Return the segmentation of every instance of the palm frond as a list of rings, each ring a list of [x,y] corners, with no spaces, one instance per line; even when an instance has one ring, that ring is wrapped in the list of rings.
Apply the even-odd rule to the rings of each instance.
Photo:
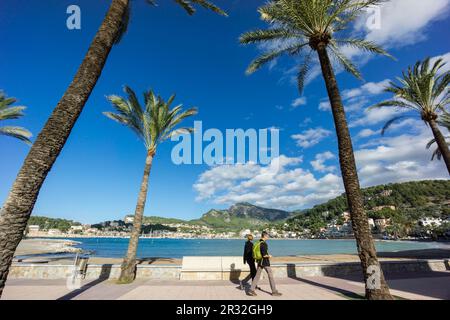
[[[24,115],[23,111],[27,108],[23,106],[12,106],[16,101],[16,99],[11,97],[8,98],[1,90],[0,93],[0,121],[18,119]],[[30,139],[32,135],[27,129],[21,127],[13,126],[4,126],[0,128],[0,135],[4,135],[16,138],[27,143],[27,144],[31,144]]]
[[[387,130],[395,123],[402,119],[407,118],[407,116],[397,116],[386,122],[386,123],[382,129],[381,131],[381,135],[384,135]]]
[[[297,37],[297,35],[293,32],[284,28],[276,28],[270,29],[265,30],[261,29],[250,31],[245,33],[240,36],[239,40],[241,44],[250,44],[254,43],[265,42],[273,40],[283,40]]]
[[[206,0],[174,0],[177,4],[181,6],[189,15],[193,15],[196,11],[194,5],[197,4],[207,9],[224,16],[229,16],[226,12],[211,2]],[[114,40],[114,44],[120,43],[127,31],[129,26],[131,14],[131,3],[129,3],[122,17],[120,24],[118,33],[116,39]],[[146,0],[146,3],[152,6],[157,6],[157,0]]]
[[[396,58],[394,57],[386,51],[380,46],[375,43],[374,42],[361,39],[336,39],[335,42],[340,45],[347,45],[351,47],[356,48],[360,50],[372,53],[386,56],[394,60],[396,60]]]
[[[298,44],[292,45],[286,48],[279,49],[268,52],[263,54],[254,60],[253,60],[249,66],[246,71],[246,74],[251,74],[258,70],[264,65],[287,53],[291,53],[296,52],[300,50],[308,45],[307,43],[302,43]]]
[[[194,3],[197,4],[207,9],[224,16],[228,16],[228,14],[222,9],[210,1],[202,0],[191,0],[193,4]]]
[[[268,24],[268,28],[248,32],[241,35],[240,42],[244,44],[262,43],[267,44],[272,48],[277,47],[281,48],[289,46],[293,43],[308,43],[313,51],[317,51],[317,44],[321,43],[330,48],[332,53],[345,70],[361,79],[361,75],[356,66],[343,53],[341,46],[352,46],[368,52],[387,56],[393,58],[384,49],[372,42],[359,39],[347,38],[341,39],[340,34],[350,28],[350,24],[358,18],[366,14],[366,9],[371,6],[380,4],[386,0],[271,0],[258,9],[262,20]],[[282,49],[276,49],[264,53],[253,61],[248,69],[247,73],[255,72],[263,65],[283,54]],[[300,92],[302,91],[306,75],[311,66],[305,65],[313,62],[307,54],[298,69],[297,77]],[[302,54],[302,50],[294,50],[289,54],[293,55]]]
[[[442,59],[437,59],[431,66],[431,59],[427,58],[422,61],[418,61],[415,65],[402,72],[402,77],[397,79],[397,83],[391,82],[385,91],[394,94],[394,99],[381,102],[372,107],[391,107],[404,108],[415,111],[426,122],[439,117],[442,113],[445,116],[447,106],[450,101],[448,86],[450,82],[450,73],[449,71],[438,74],[445,65]]]
[[[404,101],[398,100],[387,100],[382,102],[381,102],[371,106],[367,109],[369,110],[377,108],[388,107],[393,107],[406,108],[414,110],[417,108],[415,106],[408,103]]]
[[[155,149],[159,143],[176,134],[189,133],[191,129],[187,128],[176,129],[176,126],[181,123],[184,119],[197,113],[197,109],[193,108],[187,110],[183,112],[181,104],[171,109],[169,109],[176,96],[172,95],[166,102],[161,96],[157,95],[151,90],[144,93],[145,108],[141,106],[135,93],[131,88],[125,86],[124,90],[127,95],[127,99],[116,95],[112,95],[107,98],[111,103],[116,112],[104,112],[103,114],[109,118],[119,123],[128,127],[137,134],[137,135],[143,142],[147,150]]]
[[[0,135],[3,135],[13,137],[25,142],[26,143],[30,145],[31,145],[31,141],[30,139],[32,136],[31,132],[24,128],[15,126],[3,126],[5,127],[0,127]]]
[[[0,120],[8,120],[17,119],[23,116],[25,114],[22,112],[25,108],[26,110],[26,107],[17,106],[15,107],[9,107],[4,109],[0,109]]]
[[[207,9],[224,16],[227,16],[227,13],[223,10],[210,1],[204,0],[174,0],[177,4],[181,6],[189,15],[193,15],[196,11],[195,7],[193,6],[196,4],[202,6],[202,7]]]
[[[330,46],[331,50],[332,53],[339,63],[339,64],[343,66],[346,71],[350,73],[358,79],[362,80],[362,76],[360,72],[356,66],[343,54],[342,54],[338,48],[334,46]]]
[[[442,158],[442,153],[439,147],[437,147],[433,152],[432,154],[431,161],[434,161],[434,159],[437,159],[439,162]],[[428,150],[436,143],[436,139],[432,139],[427,143],[426,148]],[[447,143],[447,144],[450,148],[450,137],[446,137]]]
[[[299,70],[297,76],[297,84],[300,95],[304,94],[303,93],[304,88],[306,79],[309,72],[312,56],[313,51],[311,49],[310,51],[305,57],[302,64],[300,65]]]

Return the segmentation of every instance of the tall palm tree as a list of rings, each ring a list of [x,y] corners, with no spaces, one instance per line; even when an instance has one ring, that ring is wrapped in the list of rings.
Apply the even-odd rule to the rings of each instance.
[[[450,103],[450,92],[449,88],[450,80],[450,71],[439,72],[445,65],[442,59],[437,59],[431,67],[430,58],[428,58],[423,61],[418,61],[414,67],[409,67],[407,72],[403,72],[403,77],[398,79],[399,85],[392,81],[385,91],[394,94],[394,99],[381,102],[370,108],[376,108],[389,107],[405,109],[416,112],[421,118],[431,129],[441,155],[447,167],[448,172],[450,175],[450,151],[445,139],[438,126],[438,119],[441,114],[445,113]],[[394,123],[405,116],[398,116],[388,121],[384,127],[382,133]]]
[[[23,110],[27,108],[23,106],[11,106],[16,102],[16,98],[7,98],[4,93],[0,91],[0,121],[7,120],[17,119],[23,116]],[[26,143],[31,145],[30,139],[32,135],[27,129],[21,127],[13,126],[2,126],[0,129],[0,135],[3,135],[13,137],[25,142]]]
[[[193,128],[181,128],[175,129],[184,119],[197,113],[195,107],[182,112],[182,104],[170,109],[171,105],[175,98],[174,94],[165,102],[160,96],[156,96],[151,90],[144,93],[145,106],[141,106],[134,92],[129,88],[125,86],[125,92],[129,95],[127,99],[114,95],[107,97],[117,112],[104,112],[106,116],[126,126],[136,133],[143,142],[147,151],[146,159],[143,177],[135,211],[133,226],[126,256],[122,264],[119,282],[124,283],[128,283],[134,280],[136,267],[136,256],[139,236],[141,232],[142,222],[147,195],[149,177],[153,159],[156,153],[157,146],[165,140],[170,138],[175,135],[192,133]]]
[[[442,126],[447,128],[448,132],[450,132],[450,115],[449,113],[445,113],[439,117],[442,118],[436,122]],[[438,146],[433,152],[433,154],[431,157],[431,161],[432,161],[436,158],[438,161],[442,160],[442,155],[441,151]],[[427,144],[427,149],[429,149],[436,143],[436,139],[431,139]],[[444,137],[447,141],[447,146],[449,146],[450,148],[450,136]]]
[[[24,162],[20,171],[0,212],[0,298],[4,287],[15,250],[21,239],[42,185],[46,177],[64,146],[100,75],[113,45],[120,41],[127,28],[130,11],[131,0],[111,0],[111,4],[107,13],[89,48],[85,57],[72,82],[55,108],[52,114],[37,138]],[[195,12],[195,4],[223,15],[227,15],[224,11],[207,0],[173,0],[191,15]],[[155,4],[155,0],[145,0],[150,4]]]
[[[446,127],[449,132],[450,132],[450,115],[449,113],[445,113],[440,116],[440,120],[437,121],[440,126]],[[432,155],[431,161],[433,161],[435,158],[440,161],[442,158],[442,154],[438,146],[434,151]],[[433,139],[428,142],[426,148],[429,149],[436,143],[436,139]],[[447,141],[447,146],[450,146],[450,136],[444,137]]]
[[[269,43],[273,49],[264,53],[253,61],[247,69],[248,74],[253,73],[264,65],[285,54],[303,57],[303,63],[299,66],[297,77],[299,90],[301,94],[314,57],[313,53],[317,53],[328,93],[334,120],[338,142],[340,166],[347,198],[359,255],[366,284],[366,298],[371,299],[392,299],[379,264],[366,213],[364,207],[353,151],[352,143],[348,128],[345,112],[333,67],[329,55],[330,53],[344,69],[360,79],[361,75],[353,63],[342,53],[341,46],[348,46],[376,54],[388,55],[385,51],[372,42],[356,38],[341,38],[343,33],[355,19],[361,16],[367,7],[379,4],[384,0],[273,0],[259,8],[260,17],[269,24],[269,28],[251,31],[241,35],[240,40],[242,44],[263,43]],[[371,273],[372,268],[380,270],[380,286],[373,286],[368,282],[372,280]]]

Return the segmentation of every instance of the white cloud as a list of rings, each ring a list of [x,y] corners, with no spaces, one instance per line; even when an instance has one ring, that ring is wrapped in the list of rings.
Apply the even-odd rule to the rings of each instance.
[[[336,170],[336,166],[326,166],[325,163],[328,160],[334,159],[336,155],[328,151],[327,152],[321,153],[316,155],[314,160],[310,162],[315,171],[323,173],[326,172],[332,172]]]
[[[341,177],[333,173],[325,173],[331,171],[330,166],[325,166],[324,161],[337,161],[336,157],[330,151],[316,155],[311,164],[318,174],[325,174],[321,176],[317,176],[308,170],[302,169],[302,158],[290,158],[282,155],[267,166],[250,163],[242,165],[224,165],[211,168],[200,175],[194,187],[198,194],[197,200],[206,200],[218,204],[233,204],[237,202],[247,201],[257,205],[274,208],[287,209],[307,208],[319,203],[324,202],[341,194],[343,190]],[[374,138],[370,146],[360,148],[355,151],[358,172],[362,187],[399,182],[430,179],[448,179],[448,174],[443,161],[430,161],[432,151],[425,148],[426,143],[433,137],[430,131],[420,120],[415,120],[415,125],[408,119],[409,125],[413,125],[418,129],[416,133],[387,138]]]
[[[328,100],[324,100],[319,103],[319,110],[322,111],[331,111],[331,105],[329,101]]]
[[[310,117],[306,117],[308,118],[305,118],[299,126],[301,127],[305,127],[309,124],[312,123],[312,119]]]
[[[320,142],[332,134],[332,132],[328,130],[319,127],[317,128],[312,128],[302,132],[303,133],[293,135],[290,137],[296,141],[297,145],[303,148],[308,148],[318,144]]]
[[[364,129],[360,131],[357,135],[357,137],[362,138],[366,138],[374,135],[379,133],[379,132],[369,129]]]
[[[342,96],[344,100],[349,99],[350,99],[362,96],[373,96],[381,94],[384,91],[385,87],[389,85],[390,81],[389,79],[386,79],[379,82],[370,82],[366,83],[360,87],[358,88],[351,89],[342,91]]]
[[[364,105],[368,105],[369,99],[379,95],[384,92],[384,88],[389,85],[390,81],[388,78],[379,82],[370,82],[365,84],[359,88],[344,90],[342,93],[343,98],[347,100],[345,104],[345,109],[350,112],[361,110]],[[370,110],[366,109],[363,114],[359,115],[357,119],[350,122],[350,127],[373,125],[378,124],[384,121],[388,121],[396,116],[400,116],[404,113],[409,112],[406,109],[394,108],[385,107],[387,108],[379,108]],[[442,55],[431,58],[431,63],[434,63],[437,59],[442,58],[447,64],[441,70],[441,72],[450,71],[450,52],[449,52]],[[403,125],[407,125],[406,121]]]
[[[432,137],[432,135],[428,128],[420,121],[416,119],[416,125],[419,129],[418,134],[406,134],[395,137],[391,137],[379,140],[375,140],[375,146],[371,148],[364,148],[356,151],[355,156],[359,172],[360,179],[363,186],[369,186],[394,182],[399,182],[428,179],[447,179],[448,177],[443,161],[430,161],[432,152],[424,147]]]
[[[349,127],[367,126],[379,124],[383,122],[386,122],[393,118],[402,115],[409,110],[405,110],[390,108],[375,108],[373,109],[366,109],[362,116],[357,119],[350,122]]]
[[[346,112],[350,113],[354,113],[362,110],[363,108],[364,107],[368,105],[370,101],[365,97],[359,97],[350,99],[349,100],[344,102],[344,108]]]
[[[194,187],[198,194],[197,200],[209,200],[217,204],[233,204],[237,202],[250,202],[254,204],[273,208],[290,209],[308,207],[339,195],[343,192],[342,185],[340,178],[333,174],[327,174],[320,178],[315,177],[312,173],[297,166],[301,163],[301,158],[290,158],[282,155],[267,167],[253,164],[243,165],[225,165],[211,168],[200,175]],[[271,167],[277,167],[275,172]],[[229,176],[226,172],[230,172]]]
[[[307,104],[307,100],[306,97],[301,97],[296,99],[292,102],[291,106],[294,108],[298,108],[296,107],[302,106]]]
[[[434,64],[437,59],[443,59],[443,61],[446,65],[440,70],[440,73],[450,71],[450,52],[449,52],[442,55],[438,56],[432,58],[430,62],[432,63],[430,64]]]
[[[377,29],[369,30],[366,36],[366,39],[388,47],[398,47],[406,45],[413,44],[426,39],[426,35],[424,31],[426,26],[440,18],[445,17],[449,7],[450,0],[397,0],[393,1],[388,1],[381,5],[381,28]]]
[[[369,104],[370,100],[369,99],[383,93],[385,88],[389,85],[390,81],[388,78],[379,82],[368,82],[357,88],[349,89],[342,91],[342,97],[344,105],[346,112],[353,113],[360,111]],[[330,103],[328,99],[324,98],[319,104],[319,111],[331,111],[331,107]]]

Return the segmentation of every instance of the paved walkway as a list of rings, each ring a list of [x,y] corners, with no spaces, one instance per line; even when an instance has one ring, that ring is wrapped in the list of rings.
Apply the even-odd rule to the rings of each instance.
[[[257,291],[258,297],[247,297],[236,282],[224,281],[137,281],[128,285],[118,285],[111,281],[85,281],[81,289],[75,290],[68,289],[64,280],[8,280],[2,299],[16,299],[83,300],[99,300],[106,299],[129,300],[145,300],[150,299],[173,300],[265,300],[272,299],[295,300],[335,300],[360,299],[364,291],[364,286],[362,282],[355,278],[308,277],[304,278],[276,279],[279,291],[283,293],[283,297],[272,297],[269,292],[270,291],[268,283],[263,281],[261,285],[262,290]],[[388,282],[394,295],[404,299],[416,299],[420,300],[441,299],[450,300],[450,272],[435,272],[424,274],[417,274],[401,277],[388,277]]]

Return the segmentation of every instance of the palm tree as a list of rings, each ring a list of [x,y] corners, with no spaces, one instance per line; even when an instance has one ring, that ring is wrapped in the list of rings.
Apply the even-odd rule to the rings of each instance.
[[[449,132],[450,132],[450,115],[449,113],[445,113],[440,116],[440,120],[437,121],[439,125],[446,127]],[[432,155],[431,161],[433,161],[435,158],[440,161],[442,158],[442,154],[438,146],[434,151]],[[429,149],[436,143],[436,139],[433,139],[428,142],[426,148]],[[447,146],[450,146],[450,136],[444,137],[447,141]]]
[[[109,54],[114,44],[118,43],[126,31],[129,19],[131,0],[112,0],[108,11],[89,48],[87,53],[72,82],[55,108],[52,114],[37,138],[23,164],[7,198],[0,212],[0,298],[4,287],[15,250],[21,239],[42,185],[46,177],[64,146],[97,81],[100,76]],[[223,15],[227,14],[208,0],[173,0],[191,15],[195,12],[195,4]],[[150,4],[155,4],[155,0],[145,0]]]
[[[16,98],[7,98],[4,93],[0,91],[0,121],[7,120],[17,119],[23,116],[23,110],[27,108],[23,106],[11,106],[16,102]],[[24,128],[15,126],[4,126],[0,128],[0,135],[3,135],[13,137],[23,141],[26,143],[31,145],[30,137],[32,136],[31,132],[30,132]]]
[[[414,67],[409,67],[407,72],[403,72],[403,77],[398,79],[399,85],[392,81],[385,91],[394,94],[394,99],[381,102],[371,107],[372,108],[392,107],[404,109],[416,112],[426,124],[430,126],[435,140],[438,146],[439,152],[445,163],[450,175],[450,151],[445,139],[438,126],[438,121],[440,114],[446,113],[446,109],[450,103],[450,93],[449,89],[450,79],[450,71],[439,72],[445,65],[442,59],[437,59],[430,70],[430,57],[422,61],[418,61]],[[397,116],[387,122],[383,128],[382,133],[397,121],[406,116]]]
[[[174,128],[186,118],[197,113],[196,109],[192,108],[182,112],[182,104],[170,109],[171,105],[175,98],[173,94],[166,102],[160,96],[156,96],[151,90],[144,93],[145,106],[141,106],[134,92],[129,88],[125,86],[125,92],[129,95],[127,99],[114,95],[108,97],[108,99],[116,110],[116,113],[108,112],[103,113],[108,117],[132,129],[144,143],[147,153],[144,172],[134,216],[133,228],[131,234],[127,254],[122,264],[119,283],[128,283],[134,280],[136,267],[136,255],[139,236],[141,232],[142,222],[147,195],[149,177],[153,159],[156,153],[157,146],[165,140],[170,138],[175,135],[193,133],[193,128]]]
[[[248,74],[253,73],[264,65],[285,54],[293,56],[299,56],[303,58],[303,63],[299,66],[297,76],[299,90],[301,94],[316,51],[318,56],[331,105],[338,142],[340,165],[359,255],[366,284],[366,298],[371,299],[392,299],[382,272],[380,270],[380,279],[381,285],[377,288],[368,283],[372,278],[370,273],[373,268],[379,269],[379,264],[366,213],[364,207],[353,151],[352,143],[348,128],[344,107],[329,54],[346,70],[358,78],[362,76],[353,63],[342,53],[341,46],[348,46],[376,54],[388,55],[385,51],[372,42],[356,38],[341,38],[342,31],[346,30],[353,21],[362,15],[367,7],[381,3],[384,0],[273,0],[259,8],[260,17],[269,24],[269,28],[247,32],[240,37],[240,42],[244,44],[261,43],[268,43],[272,49],[264,53],[253,61],[247,69]]]

